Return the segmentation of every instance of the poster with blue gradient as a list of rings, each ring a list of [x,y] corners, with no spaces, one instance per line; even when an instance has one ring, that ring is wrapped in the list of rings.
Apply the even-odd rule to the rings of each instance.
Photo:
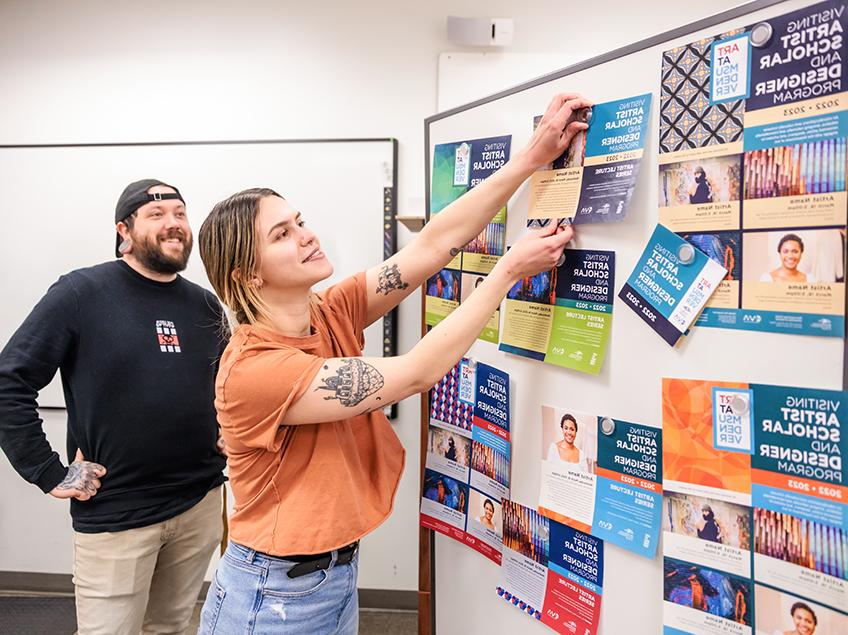
[[[620,419],[600,418],[599,423],[597,484],[594,519],[592,534],[612,543],[646,557],[653,558],[658,545],[661,522],[662,500],[662,429],[631,423]]]
[[[500,597],[546,625],[557,633],[591,635],[597,634],[600,615],[604,564],[604,545],[602,540],[542,516],[534,510],[514,502],[504,500],[503,557],[501,568],[501,584],[496,590]]]
[[[436,145],[434,149],[432,179],[430,195],[430,210],[433,215],[437,214],[449,204],[476,186],[506,164],[510,157],[511,135],[460,141]],[[505,244],[506,210],[505,206],[495,214],[492,220],[477,237],[457,253],[453,261],[448,265],[449,269],[487,275],[504,252]]]
[[[619,293],[619,298],[668,343],[673,347],[687,331],[723,278],[726,270],[705,254],[663,226],[658,224],[633,272]]]
[[[662,430],[617,419],[586,414],[571,409],[541,406],[542,442],[540,469],[539,512],[552,519],[648,558],[655,557],[662,520]]]
[[[499,209],[484,229],[461,250],[457,250],[451,262],[427,281],[425,292],[425,324],[435,326],[467,299],[490,272],[505,251],[506,219],[506,206]],[[434,149],[432,181],[430,195],[432,215],[437,214],[464,193],[472,189],[499,169],[509,160],[511,136],[500,136],[435,145]],[[479,336],[481,340],[497,344],[499,337],[500,312],[496,310]]]
[[[420,510],[420,524],[464,543],[498,564],[501,557],[501,500],[510,496],[510,422],[509,375],[491,366],[464,357],[430,392],[430,411],[425,474]]]
[[[500,347],[503,351],[590,374],[600,373],[604,360],[611,329],[615,271],[615,253],[610,251],[566,249],[562,266],[533,277],[520,280],[508,291],[504,312],[505,316]]]
[[[563,219],[575,223],[601,223],[623,220],[627,215],[628,208],[636,183],[643,154],[650,116],[652,94],[646,94],[593,105],[588,131],[578,133],[564,153],[549,166],[539,170],[531,177],[529,219]],[[534,119],[534,125],[538,124],[540,116]]]

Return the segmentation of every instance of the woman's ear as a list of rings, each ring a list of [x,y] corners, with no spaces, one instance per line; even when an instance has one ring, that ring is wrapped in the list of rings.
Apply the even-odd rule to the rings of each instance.
[[[263,282],[261,278],[257,276],[253,276],[247,283],[248,285],[257,289],[261,288],[263,286]],[[240,269],[236,268],[231,273],[231,277],[234,282],[242,282],[242,277],[240,271]]]

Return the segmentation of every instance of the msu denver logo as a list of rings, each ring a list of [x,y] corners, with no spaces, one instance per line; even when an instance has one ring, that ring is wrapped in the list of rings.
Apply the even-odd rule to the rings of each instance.
[[[173,322],[164,320],[156,320],[156,329],[160,351],[163,352],[180,353],[181,351],[176,329]]]

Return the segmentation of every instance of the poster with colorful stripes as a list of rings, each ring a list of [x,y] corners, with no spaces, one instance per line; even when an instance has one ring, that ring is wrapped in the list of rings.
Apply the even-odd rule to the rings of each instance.
[[[742,383],[676,379],[663,379],[663,479],[664,632],[668,634],[771,633],[809,622],[809,632],[848,633],[848,508],[843,459],[848,449],[844,434],[848,392]]]
[[[695,324],[702,326],[844,337],[846,217],[848,210],[846,190],[846,150],[848,146],[848,93],[845,88],[844,31],[848,24],[844,1],[818,3],[732,32],[715,35],[663,53],[660,114],[659,221],[700,249],[727,270],[726,276]]]
[[[512,501],[505,500],[503,506],[503,558],[501,566],[501,582],[496,591],[500,597],[528,615],[540,621],[553,630],[564,635],[594,635],[598,632],[604,571],[604,544],[600,539],[542,516],[534,510]]]
[[[509,376],[500,370],[464,357],[430,392],[430,412],[425,470],[420,511],[420,525],[461,541],[497,563],[501,561],[501,500],[510,496],[510,452]]]
[[[583,413],[571,409],[541,406],[542,441],[540,469],[539,512],[552,519],[649,558],[655,557],[660,532],[662,503],[662,432],[660,428],[631,423],[623,420]]]

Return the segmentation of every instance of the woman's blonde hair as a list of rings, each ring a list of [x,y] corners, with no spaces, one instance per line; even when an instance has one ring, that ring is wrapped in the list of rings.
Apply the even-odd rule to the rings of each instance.
[[[267,307],[259,295],[257,287],[251,283],[257,269],[259,252],[257,243],[256,220],[261,199],[271,196],[284,198],[274,190],[267,188],[251,188],[237,193],[216,204],[200,228],[198,240],[200,254],[209,280],[219,298],[230,311],[238,324],[254,324],[267,311]]]

